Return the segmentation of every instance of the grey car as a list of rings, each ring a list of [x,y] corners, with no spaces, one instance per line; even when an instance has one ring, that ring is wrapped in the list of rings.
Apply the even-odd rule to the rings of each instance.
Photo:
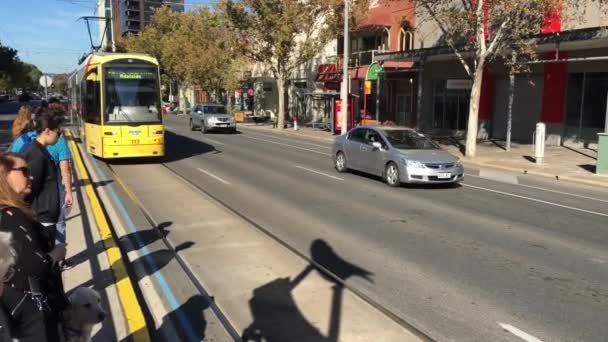
[[[191,130],[199,129],[204,133],[214,130],[228,131],[234,134],[237,130],[236,121],[231,115],[227,113],[226,109],[223,105],[209,104],[199,104],[192,108],[189,124]]]
[[[345,172],[351,169],[383,177],[387,184],[395,187],[403,183],[453,183],[462,182],[464,175],[464,170],[461,160],[443,150],[435,143],[423,135],[411,129],[403,127],[356,127],[347,134],[336,138],[332,150],[333,162],[338,172]]]

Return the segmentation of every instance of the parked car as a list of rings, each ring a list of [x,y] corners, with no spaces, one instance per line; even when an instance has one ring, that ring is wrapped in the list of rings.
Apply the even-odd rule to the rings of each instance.
[[[204,133],[214,130],[219,130],[228,131],[234,134],[237,130],[236,122],[233,116],[229,114],[223,105],[211,104],[199,104],[192,107],[189,124],[191,130],[199,129]]]
[[[402,183],[457,183],[462,181],[464,176],[464,169],[461,161],[456,157],[443,150],[435,143],[423,135],[411,129],[403,127],[356,127],[347,134],[336,138],[332,150],[333,162],[338,172],[345,172],[351,169],[383,177],[387,184],[394,187],[398,186]]]

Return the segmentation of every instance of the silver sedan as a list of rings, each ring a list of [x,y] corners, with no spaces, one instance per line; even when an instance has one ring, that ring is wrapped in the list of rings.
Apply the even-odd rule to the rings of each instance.
[[[332,154],[335,167],[339,172],[345,172],[351,169],[382,177],[391,186],[398,186],[402,183],[455,183],[463,181],[464,171],[462,163],[459,159],[443,150],[431,140],[419,133],[411,129],[402,127],[356,127],[347,134],[336,138],[333,145]]]

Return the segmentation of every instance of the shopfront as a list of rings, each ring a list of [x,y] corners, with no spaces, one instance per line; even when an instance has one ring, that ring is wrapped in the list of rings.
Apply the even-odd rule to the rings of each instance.
[[[604,131],[608,114],[608,70],[605,72],[578,72],[568,74],[567,87],[565,138],[571,138],[575,137],[579,140],[597,140],[597,133]]]

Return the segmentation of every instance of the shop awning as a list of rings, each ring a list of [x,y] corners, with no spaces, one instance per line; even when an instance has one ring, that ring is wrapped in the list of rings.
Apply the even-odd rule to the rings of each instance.
[[[362,67],[358,67],[354,68],[349,71],[351,80],[352,79],[358,79],[365,80],[366,78],[368,67],[369,66],[366,66]]]
[[[382,69],[386,70],[410,69],[413,68],[413,67],[415,63],[412,61],[385,61],[382,65]]]
[[[383,29],[386,27],[390,27],[390,23],[392,22],[390,15],[386,14],[378,14],[364,18],[360,21],[357,24],[355,31],[362,31],[378,29]]]
[[[342,72],[337,69],[336,64],[321,64],[318,68],[318,72],[315,81],[318,82],[340,82],[342,79]]]

